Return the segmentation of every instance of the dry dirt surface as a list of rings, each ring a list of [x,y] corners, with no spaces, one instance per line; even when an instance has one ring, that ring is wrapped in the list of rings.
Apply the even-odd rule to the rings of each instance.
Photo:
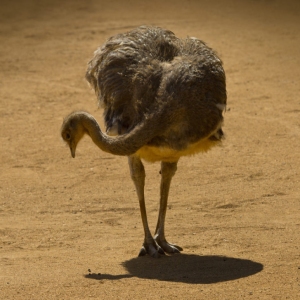
[[[300,2],[296,0],[250,0],[122,1],[2,0],[0,11],[0,133],[1,155],[0,194],[0,299],[251,299],[300,299],[300,102],[299,98],[300,86]],[[74,110],[83,109],[93,114],[100,121],[103,113],[97,108],[96,97],[84,79],[86,66],[95,49],[116,33],[127,31],[142,24],[155,25],[172,30],[178,37],[195,36],[205,41],[222,57],[227,77],[228,101],[224,130],[227,136],[223,146],[205,154],[181,159],[171,187],[166,224],[167,239],[184,247],[182,254],[154,259],[148,256],[136,257],[144,240],[138,202],[125,157],[118,157],[101,152],[87,137],[79,144],[76,158],[72,159],[69,150],[60,139],[60,128],[64,116]],[[146,202],[150,226],[154,231],[158,211],[160,164],[146,164]]]

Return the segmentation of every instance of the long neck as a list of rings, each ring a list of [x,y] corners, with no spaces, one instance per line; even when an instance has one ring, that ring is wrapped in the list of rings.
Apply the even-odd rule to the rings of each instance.
[[[109,153],[116,155],[120,155],[127,156],[135,153],[139,149],[147,143],[153,136],[153,127],[149,124],[142,124],[137,126],[133,130],[126,134],[115,137],[111,137],[103,133],[99,125],[92,115],[85,113],[81,113],[82,124],[88,134],[96,145],[102,150]]]

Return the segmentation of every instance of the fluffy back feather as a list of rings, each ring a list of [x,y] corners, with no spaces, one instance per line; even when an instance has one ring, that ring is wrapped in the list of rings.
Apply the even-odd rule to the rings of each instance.
[[[104,118],[108,129],[116,123],[119,123],[124,130],[129,130],[141,120],[146,112],[151,109],[151,105],[154,100],[161,80],[162,72],[161,62],[167,62],[172,60],[179,52],[179,39],[175,37],[174,33],[170,31],[155,27],[142,26],[132,31],[111,37],[103,46],[95,51],[93,59],[88,64],[88,68],[86,74],[86,78],[95,91],[99,101],[99,105],[105,109],[104,114]]]
[[[100,106],[104,107],[104,116],[107,132],[113,129],[118,134],[128,132],[150,115],[164,107],[170,117],[165,119],[166,124],[161,124],[162,128],[168,128],[167,132],[162,131],[160,136],[153,140],[152,144],[169,146],[180,149],[191,143],[207,136],[219,128],[223,118],[219,106],[226,106],[226,90],[225,75],[221,61],[213,50],[202,41],[195,38],[178,39],[173,32],[156,27],[142,26],[129,32],[113,36],[100,48],[95,51],[93,59],[89,62],[86,74],[86,78],[96,92]]]

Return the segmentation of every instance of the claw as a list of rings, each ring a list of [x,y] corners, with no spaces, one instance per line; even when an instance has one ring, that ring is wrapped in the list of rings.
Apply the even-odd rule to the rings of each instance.
[[[144,246],[143,246],[140,251],[138,255],[138,257],[143,256],[144,256],[148,253],[147,252]]]
[[[180,253],[180,252],[176,247],[172,247],[173,249],[173,253],[175,254],[176,253]]]
[[[177,252],[183,251],[183,248],[175,244],[168,244],[171,246],[177,249],[179,251]]]

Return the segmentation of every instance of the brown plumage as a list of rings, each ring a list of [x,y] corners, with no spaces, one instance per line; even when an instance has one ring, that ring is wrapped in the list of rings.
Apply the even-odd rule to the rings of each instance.
[[[207,150],[220,143],[223,136],[222,126],[223,122],[222,113],[226,106],[226,88],[225,75],[222,63],[214,51],[203,42],[195,38],[179,39],[170,31],[155,27],[143,26],[129,32],[111,37],[102,47],[96,50],[93,59],[89,62],[86,74],[86,78],[95,91],[100,105],[104,108],[104,118],[106,126],[106,135],[102,132],[96,120],[86,112],[76,112],[69,115],[64,121],[61,132],[63,138],[69,145],[74,158],[77,144],[84,134],[88,134],[99,148],[109,153],[128,156],[131,175],[136,187],[140,205],[145,237],[141,255],[147,254],[156,257],[165,252],[170,253],[180,252],[181,248],[166,241],[164,233],[164,224],[169,187],[180,157]],[[159,216],[154,238],[151,234],[148,225],[144,201],[144,185],[145,173],[141,158],[152,162],[161,160],[161,170],[162,178]],[[113,138],[108,135],[118,135]]]

